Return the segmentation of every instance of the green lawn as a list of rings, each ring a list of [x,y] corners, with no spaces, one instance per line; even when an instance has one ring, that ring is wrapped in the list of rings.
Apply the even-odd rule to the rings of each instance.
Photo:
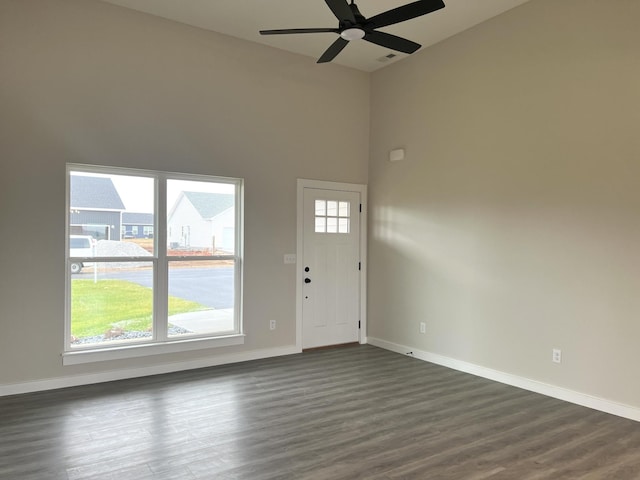
[[[125,330],[142,331],[150,330],[152,325],[152,290],[134,283],[120,280],[102,280],[95,284],[93,280],[72,280],[71,333],[74,337],[79,338],[99,335],[103,334],[116,324]],[[204,310],[208,309],[204,305],[174,297],[169,297],[169,315]]]

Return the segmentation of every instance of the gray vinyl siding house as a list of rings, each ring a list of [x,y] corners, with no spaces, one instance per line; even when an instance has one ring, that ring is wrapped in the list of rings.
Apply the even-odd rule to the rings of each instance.
[[[153,238],[154,230],[154,215],[151,213],[127,212],[122,212],[122,222],[121,233],[123,238]]]
[[[91,235],[97,240],[120,240],[121,224],[122,213],[125,207],[113,183],[110,178],[78,175],[70,175],[70,234],[79,235]]]

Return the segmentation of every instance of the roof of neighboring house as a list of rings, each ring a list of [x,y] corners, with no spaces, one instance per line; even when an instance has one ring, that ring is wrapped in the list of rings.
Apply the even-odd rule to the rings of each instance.
[[[204,220],[212,218],[233,206],[234,204],[234,195],[232,194],[211,193],[205,192],[188,192],[186,191],[182,193],[192,204]]]
[[[151,213],[126,212],[122,212],[122,225],[153,225],[154,221],[154,215]]]
[[[70,175],[70,208],[77,208],[115,210],[124,210],[125,207],[111,179],[107,177],[98,177],[79,175]]]

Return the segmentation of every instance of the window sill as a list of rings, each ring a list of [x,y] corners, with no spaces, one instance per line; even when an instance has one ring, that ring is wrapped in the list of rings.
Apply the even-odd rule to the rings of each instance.
[[[180,340],[162,343],[132,345],[86,350],[66,352],[62,354],[62,358],[64,366],[131,358],[142,357],[161,354],[165,354],[204,349],[244,344],[244,334],[235,334],[227,336],[212,338],[203,338]]]

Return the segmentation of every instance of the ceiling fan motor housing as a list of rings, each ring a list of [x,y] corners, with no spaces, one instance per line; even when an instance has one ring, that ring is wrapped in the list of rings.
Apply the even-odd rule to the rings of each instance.
[[[354,20],[355,18],[355,23],[352,22],[351,19],[339,19],[339,30],[342,31],[351,28],[358,28],[362,29],[366,21],[366,19],[360,12],[356,4],[352,2],[349,6],[353,14]]]
[[[339,23],[339,33],[342,38],[348,41],[351,41],[361,39],[367,34],[363,27],[367,19],[360,13],[356,4],[352,2],[349,6],[352,12],[356,22],[352,23],[350,19],[342,19]]]

